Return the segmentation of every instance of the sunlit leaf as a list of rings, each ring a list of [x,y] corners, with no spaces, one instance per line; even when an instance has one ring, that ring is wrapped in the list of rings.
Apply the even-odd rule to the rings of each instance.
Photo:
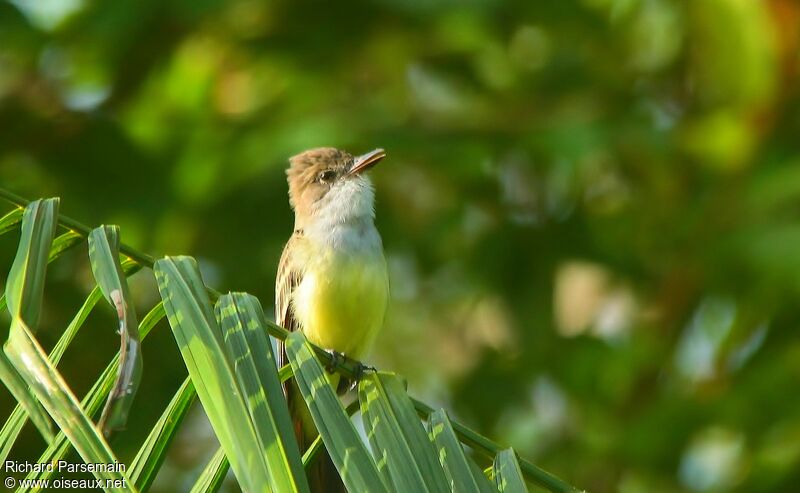
[[[216,493],[220,488],[229,469],[229,463],[221,447],[211,459],[191,489],[191,493]]]
[[[61,256],[65,252],[84,241],[84,238],[74,231],[70,230],[58,236],[53,241],[48,256],[48,262],[51,262]]]
[[[317,435],[313,442],[308,447],[303,454],[302,461],[306,471],[309,471],[312,467],[316,458],[321,451],[325,449],[323,440],[321,435]],[[348,416],[351,416],[359,410],[359,404],[357,400],[355,400],[346,407],[345,411]]]
[[[57,198],[33,201],[25,209],[23,218],[21,238],[6,284],[7,305],[12,318],[19,317],[28,327],[37,328],[40,316],[44,289],[46,266],[57,223],[57,215],[59,202]]]
[[[0,220],[0,235],[4,234],[10,231],[16,230],[22,219],[23,213],[23,208],[18,207],[13,209],[3,216]]]
[[[209,332],[219,346],[228,371],[234,374],[233,380],[239,386],[232,394],[246,410],[249,421],[248,430],[235,436],[238,441],[249,432],[255,436],[256,449],[261,450],[263,458],[268,465],[271,458],[265,452],[265,443],[276,443],[284,436],[291,438],[290,426],[284,426],[282,431],[276,412],[286,411],[279,384],[293,373],[288,366],[276,371],[271,346],[266,335],[268,333],[280,338],[285,337],[286,331],[265,320],[260,305],[255,299],[246,295],[230,295],[221,298],[218,307],[217,333]],[[102,456],[104,452],[113,455],[89,419],[98,409],[103,397],[112,388],[114,371],[119,363],[117,355],[84,400],[86,412],[82,409],[55,368],[55,362],[47,359],[30,330],[21,318],[16,316],[10,344],[6,344],[6,351],[12,355],[12,364],[16,365],[25,360],[28,366],[22,367],[25,378],[37,380],[39,384],[58,389],[50,397],[52,401],[46,403],[47,409],[53,413],[61,413],[56,421],[61,427],[66,422],[63,416],[76,413],[83,414],[90,427],[84,428],[80,419],[72,420],[73,429],[65,430],[67,435],[60,433],[53,441],[40,462],[50,462],[57,457],[62,457],[69,450],[67,439],[71,440],[85,461],[87,455]],[[179,421],[188,407],[184,398],[191,393],[182,387],[176,395],[176,405],[168,408],[144,445],[137,460],[140,465],[132,464],[140,474],[139,479],[145,479],[148,487],[157,473],[169,443],[180,425]],[[380,405],[386,406],[381,419],[392,417],[395,437],[401,437],[409,443],[427,443],[435,458],[435,449],[425,440],[419,441],[416,435],[419,430],[424,431],[418,418],[408,419],[415,414],[414,405],[420,409],[417,401],[410,400],[397,380],[397,389],[390,388],[392,384],[383,383],[386,388],[378,390],[379,397],[375,402],[375,409]],[[320,407],[320,402],[310,402],[329,399],[328,403],[335,403],[339,413],[343,412],[340,401],[328,383],[316,357],[328,362],[328,355],[304,341],[304,347],[316,367],[307,369],[313,374],[316,370],[326,385],[319,388],[308,386],[307,390],[314,390],[304,397],[312,407]],[[215,490],[224,478],[228,453],[219,452],[209,463],[195,486],[201,491]],[[208,321],[208,297],[215,299],[220,295],[204,286],[195,265],[191,265],[193,272],[182,280],[194,274],[197,278],[184,285],[193,285],[187,290],[194,300],[186,306],[205,314],[201,317]],[[53,351],[53,357],[57,362],[97,301],[96,291],[89,296]],[[48,260],[52,260],[68,249],[81,243],[81,234],[86,234],[90,231],[79,223],[69,220],[75,229],[67,232],[52,243]],[[171,321],[181,348],[181,340],[174,325],[187,324],[183,316],[188,312],[175,310],[160,304],[142,322],[142,338],[157,320],[172,309]],[[361,475],[359,461],[352,462],[352,448],[345,456],[344,468],[337,464],[341,474],[352,479],[364,482],[365,476]],[[273,456],[279,459],[273,461],[273,470],[287,471],[286,478],[305,478],[302,470],[288,472],[291,467],[285,451]],[[362,447],[370,469],[379,490],[385,489],[386,485],[375,464],[356,434],[345,437],[345,442],[352,437]],[[329,362],[346,376],[358,374],[358,362],[348,360],[347,364],[334,361]],[[474,439],[473,434],[459,425],[459,431],[450,430],[451,434]],[[301,461],[306,462],[313,460],[315,451],[322,448],[311,446]],[[220,385],[212,381],[218,374],[207,374],[202,384]],[[447,481],[441,470],[439,477],[424,477],[435,485],[437,481]],[[148,257],[127,247],[124,250],[135,258]],[[163,282],[158,285],[166,302],[168,297],[165,292],[169,283]],[[125,282],[119,265],[116,265],[116,281]],[[297,375],[298,382],[312,382],[308,375]],[[332,433],[322,433],[316,445],[325,444],[325,437]],[[469,470],[474,472],[477,466],[464,457]],[[491,442],[481,443],[481,447],[492,449],[497,446]],[[477,483],[482,477],[479,471],[477,475],[470,475],[470,479]],[[457,444],[455,450],[463,454],[463,450],[453,436],[448,436]],[[422,456],[413,458],[424,462],[428,460],[424,451]],[[382,454],[382,462],[387,465],[386,458],[396,454]],[[344,418],[352,430],[352,425],[347,417],[350,412],[344,412]],[[273,429],[275,440],[263,431]],[[41,398],[41,388],[35,387],[36,396]],[[262,360],[254,361],[255,355],[266,355]],[[20,347],[26,351],[23,357],[19,357]],[[282,486],[273,486],[274,490],[287,490]],[[238,458],[245,457],[245,461],[253,455],[243,454]],[[29,292],[36,293],[36,289],[22,288]],[[232,435],[241,430],[226,430]],[[270,387],[277,387],[277,392],[268,391]],[[292,338],[302,338],[302,334],[294,334]],[[324,422],[331,418],[326,416],[319,418]],[[195,351],[194,356],[203,352],[191,347]],[[391,477],[391,472],[387,466],[387,477]],[[206,295],[206,302],[202,303],[202,295]],[[357,402],[350,406],[356,410]],[[248,464],[258,466],[257,461]],[[127,484],[128,491],[134,485]],[[213,329],[213,323],[208,323],[209,327]],[[395,445],[402,446],[397,439]],[[19,307],[12,301],[13,308]],[[31,359],[38,361],[31,365]],[[198,320],[190,317],[190,322]],[[35,301],[36,297],[32,295],[31,300]],[[565,491],[558,488],[552,491]],[[536,472],[532,465],[526,464]],[[40,272],[33,268],[31,272]],[[187,360],[187,367],[192,363]],[[432,436],[434,443],[437,436]],[[269,472],[269,465],[264,468]],[[42,264],[38,261],[31,264]],[[182,274],[189,273],[185,269]],[[195,303],[199,298],[201,302]]]
[[[117,372],[119,355],[118,353],[112,359],[90,390],[81,402],[88,416],[95,416],[101,408],[106,397],[113,387]],[[69,442],[63,432],[59,432],[47,448],[38,459],[37,463],[52,463],[63,459],[70,449]],[[163,303],[159,302],[143,319],[139,327],[142,340],[146,339],[148,335],[155,325],[165,317]],[[51,478],[54,472],[42,468],[39,472],[31,471],[25,478],[31,480],[41,480]],[[31,491],[38,491],[36,488]]]
[[[241,388],[236,374],[235,363],[229,358],[230,350],[226,345],[222,332],[214,316],[207,291],[194,260],[187,257],[167,257],[156,262],[155,271],[158,285],[169,321],[198,395],[242,489],[246,491],[273,490],[276,478],[286,477],[269,470],[265,447],[251,417],[251,406]],[[281,488],[303,488],[303,483],[292,484],[280,482]]]
[[[128,468],[128,474],[131,481],[142,491],[148,490],[156,476],[165,458],[170,444],[175,437],[183,420],[195,399],[196,393],[190,379],[188,377],[178,390],[151,431]]]
[[[500,492],[505,493],[523,493],[527,492],[527,487],[514,451],[511,449],[506,449],[497,454],[493,467],[495,482]]]
[[[53,240],[48,257],[48,263],[52,262],[68,251],[72,248],[81,243],[82,238],[72,231],[69,231],[57,237]],[[0,299],[0,311],[6,310],[7,306],[6,296],[4,292]]]
[[[61,336],[48,357],[54,366],[58,365],[64,353],[97,303],[102,297],[102,293],[99,287],[95,287],[90,293]],[[19,403],[14,409],[0,431],[0,463],[4,462],[24,425],[27,420],[28,413]],[[127,261],[122,264],[123,273],[127,276],[139,271],[140,266],[131,261]],[[4,354],[0,353],[0,357],[4,357]],[[51,259],[53,258],[51,249]]]
[[[328,381],[323,368],[314,355],[314,351],[301,332],[297,331],[291,333],[286,340],[286,352],[295,374],[296,381],[329,454],[341,477],[348,491],[382,492],[388,490],[380,476],[375,465],[364,444],[359,438],[353,425]]]
[[[579,493],[583,491],[576,488],[550,473],[523,459],[519,459],[520,468],[527,479],[533,483],[549,491],[556,493]],[[451,419],[451,424],[459,440],[466,445],[488,456],[496,456],[502,449],[498,444],[457,421]],[[410,398],[418,414],[427,420],[435,411],[430,406],[416,399]]]
[[[265,456],[276,491],[307,491],[308,487],[297,443],[276,367],[276,362],[268,337],[262,307],[255,297],[242,293],[232,293],[221,297],[217,302],[215,311],[218,322],[223,330],[228,356],[234,364],[238,383],[242,393],[247,399],[248,409],[255,431],[265,450]]]
[[[440,410],[433,413],[430,417],[429,428],[429,434],[437,449],[439,460],[445,471],[450,482],[452,490],[458,492],[464,491],[489,492],[497,492],[496,488],[492,486],[474,462],[466,456],[462,445],[458,440],[445,410]]]
[[[443,469],[437,458],[436,452],[402,384],[394,374],[372,372],[364,377],[359,383],[359,399],[367,430],[374,452],[381,460],[385,460],[387,471],[395,487],[401,491],[430,491],[441,492],[450,491]]]
[[[54,366],[57,366],[65,349],[72,340],[90,312],[102,296],[99,288],[95,288],[89,295],[55,346],[49,357]],[[0,431],[0,463],[4,462],[14,444],[30,413],[23,407],[24,401],[23,399],[14,409]],[[0,370],[4,371],[2,365],[5,360],[5,354],[0,352]],[[23,387],[28,396],[27,386]]]
[[[21,407],[27,414],[46,441],[50,442],[53,438],[54,431],[47,413],[29,389],[26,383],[8,359],[5,353],[0,353],[0,378]],[[19,417],[15,421],[21,423],[17,426],[6,428],[5,425],[0,435],[0,441],[3,458],[7,457],[17,437],[23,422]]]
[[[116,373],[118,356],[115,356],[112,361],[104,370],[93,386],[81,402],[81,406],[86,410],[87,417],[97,415],[103,404],[106,396],[112,387]],[[60,431],[37,460],[37,463],[57,463],[59,460],[63,460],[72,449],[70,442],[62,430]],[[45,469],[35,470],[30,471],[25,479],[33,481],[50,479],[58,471]],[[30,488],[31,492],[40,491],[41,488]]]
[[[36,396],[64,433],[86,463],[114,465],[119,463],[110,448],[83,409],[61,376],[50,362],[22,319],[16,316],[12,322],[10,337],[4,348],[6,354],[19,373],[32,389]],[[115,481],[114,486],[106,488],[106,491],[136,491],[119,468],[95,468],[91,473],[98,479]]]
[[[58,199],[48,199],[31,202],[25,209],[22,218],[21,237],[16,255],[7,279],[5,296],[8,310],[13,320],[19,318],[35,328],[39,320],[43,296],[47,262],[57,223]],[[41,405],[27,388],[24,376],[19,374],[19,370],[3,355],[0,359],[0,378],[12,394],[28,413],[37,428],[47,441],[51,440],[54,434],[50,421]],[[14,428],[4,428],[2,439],[3,456],[7,455],[16,436]],[[12,323],[12,332],[16,325]]]
[[[106,299],[115,309],[119,322],[118,331],[121,337],[119,369],[115,386],[109,396],[99,424],[107,436],[111,431],[124,428],[141,379],[143,365],[137,319],[125,276],[120,262],[119,249],[119,228],[115,226],[103,226],[93,230],[89,236],[89,254],[93,274]]]

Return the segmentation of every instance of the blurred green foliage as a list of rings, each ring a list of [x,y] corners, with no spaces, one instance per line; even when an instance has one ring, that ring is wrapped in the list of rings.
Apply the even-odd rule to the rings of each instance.
[[[218,289],[249,290],[269,306],[280,251],[292,228],[283,171],[288,157],[307,148],[331,144],[357,153],[384,146],[390,157],[372,173],[378,193],[378,222],[389,257],[394,298],[373,364],[407,375],[411,390],[566,479],[593,492],[786,492],[800,484],[800,307],[800,84],[800,4],[791,0],[595,0],[548,2],[481,0],[334,2],[232,0],[170,1],[13,0],[0,5],[0,184],[29,197],[62,196],[62,212],[89,224],[120,223],[124,242],[156,255],[187,253],[201,258],[207,281]],[[144,347],[144,378],[129,431],[111,443],[127,461],[184,377],[183,365],[166,325]],[[40,338],[51,345],[92,285],[85,249],[51,269]],[[117,346],[111,311],[95,315],[60,367],[80,396]],[[204,465],[197,455],[214,451],[199,417],[195,435],[178,443],[154,488],[172,492]],[[151,279],[131,286],[143,307],[157,299]],[[10,265],[17,237],[0,241],[4,265]],[[31,449],[14,452],[30,459],[42,446],[31,429]],[[11,410],[11,396],[2,390],[0,411]]]

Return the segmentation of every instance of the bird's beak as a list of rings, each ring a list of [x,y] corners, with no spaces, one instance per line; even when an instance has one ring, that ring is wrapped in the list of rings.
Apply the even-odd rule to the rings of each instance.
[[[385,150],[379,148],[364,154],[356,157],[348,173],[351,175],[359,174],[375,165],[386,156]]]

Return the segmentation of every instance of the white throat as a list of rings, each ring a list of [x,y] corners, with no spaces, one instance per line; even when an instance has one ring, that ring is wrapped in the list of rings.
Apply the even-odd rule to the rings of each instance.
[[[312,217],[303,227],[305,236],[339,250],[356,251],[381,251],[381,239],[374,225],[374,191],[369,179],[363,176],[340,180],[335,183],[325,195],[315,206]]]

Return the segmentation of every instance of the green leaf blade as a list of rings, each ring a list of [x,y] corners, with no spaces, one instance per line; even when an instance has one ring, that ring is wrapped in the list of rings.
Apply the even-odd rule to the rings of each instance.
[[[375,372],[364,377],[359,384],[359,399],[365,420],[376,454],[385,458],[388,472],[395,487],[400,491],[418,491],[447,492],[451,489],[447,483],[445,474],[438,460],[434,449],[400,380],[393,374]]]
[[[33,201],[26,207],[23,214],[21,240],[6,283],[7,305],[12,318],[19,317],[30,328],[35,329],[38,325],[44,291],[45,273],[50,250],[57,224],[57,214],[59,202],[57,198]]]
[[[175,394],[139,450],[128,468],[129,477],[138,489],[144,491],[148,490],[155,478],[165,458],[170,444],[177,434],[179,428],[191,406],[195,401],[196,393],[191,381],[188,377]]]
[[[235,369],[241,392],[247,400],[249,414],[256,434],[263,448],[273,486],[276,491],[309,491],[299,450],[295,439],[288,408],[284,398],[271,345],[268,339],[262,307],[256,298],[244,293],[232,293],[220,297],[216,305],[216,315],[223,332],[230,360],[235,363]]]
[[[482,473],[478,467],[466,455],[461,444],[456,436],[446,412],[442,409],[433,413],[429,418],[430,436],[437,449],[439,459],[451,484],[452,491],[465,492],[470,491],[484,493],[496,492],[497,490]],[[477,469],[478,475],[474,474]]]
[[[63,379],[49,360],[21,318],[15,317],[12,322],[11,335],[4,348],[6,355],[26,382],[32,389],[36,396],[67,437],[86,463],[107,464],[115,464],[119,463],[108,445],[100,434]],[[136,491],[128,481],[124,473],[100,469],[91,471],[97,479],[112,480],[120,480],[129,486],[125,488],[109,488],[108,491]]]
[[[223,449],[219,448],[196,481],[191,490],[191,493],[216,493],[220,488],[226,476],[229,469],[229,463]]]
[[[9,371],[10,361],[0,361],[5,366],[0,369],[0,379],[9,386],[17,387],[11,392],[19,402],[12,412],[0,431],[0,463],[4,462],[26,422],[29,415],[33,417],[34,424],[46,438],[48,442],[53,439],[53,431],[46,413],[40,405],[27,390],[27,387],[13,368]],[[57,366],[66,349],[72,341],[90,313],[102,296],[100,289],[95,287],[88,296],[59,339],[49,356],[54,366]],[[83,239],[73,231],[68,231],[53,240],[48,257],[48,264],[79,243]],[[129,275],[137,271],[142,267],[129,261],[123,264],[124,275]],[[0,220],[0,223],[15,212],[20,222],[23,216],[23,209],[16,209]],[[0,308],[5,308],[5,294],[0,299]],[[24,386],[27,393],[19,393]],[[6,359],[3,353],[0,357]]]
[[[93,308],[102,296],[98,287],[91,292],[70,323],[51,352],[49,358],[55,367],[57,366],[65,350]],[[31,412],[21,400],[4,424],[0,433],[0,463],[4,463],[9,453]],[[4,353],[0,353],[0,360],[5,358]],[[0,377],[5,381],[5,377],[0,372]],[[30,394],[25,385],[26,395]],[[33,418],[38,429],[39,425]],[[5,372],[5,367],[0,369]],[[52,440],[52,436],[48,441]]]
[[[5,353],[0,352],[0,378],[17,401],[19,410],[16,418],[13,413],[0,433],[0,455],[4,462],[10,452],[21,429],[24,424],[24,419],[27,413],[42,436],[49,442],[54,438],[54,429],[47,413],[40,403],[30,391],[26,382],[8,359]]]
[[[53,241],[48,256],[48,264],[58,258],[64,253],[68,251],[75,246],[83,242],[84,238],[74,231],[70,230],[58,236]]]
[[[38,324],[42,303],[47,263],[57,224],[58,198],[33,201],[21,212],[21,236],[17,251],[6,284],[5,301],[13,321],[18,318],[35,329]],[[20,404],[25,408],[43,437],[48,441],[52,440],[54,433],[52,426],[43,407],[27,387],[24,376],[4,354],[0,361],[0,378]],[[2,437],[2,454],[7,455],[16,437],[13,428],[5,428]],[[12,211],[3,218],[7,225],[16,221]],[[12,323],[11,333],[16,324]]]
[[[83,237],[88,236],[91,230],[78,222],[66,217],[56,219],[69,231],[52,241],[48,261],[51,261],[73,246],[80,244]],[[555,492],[578,491],[562,481],[521,458],[517,458],[518,466],[531,481]],[[86,410],[85,414],[90,417],[97,411],[113,382],[113,370],[117,364],[116,357],[107,370],[85,398],[82,405]],[[490,456],[497,455],[501,447],[495,443],[481,436],[457,422],[453,422],[453,427],[460,439],[480,452]],[[25,216],[21,209],[16,209],[0,219],[0,233],[15,230],[20,222],[14,216]],[[48,449],[51,456],[63,457],[69,449],[69,442],[64,434],[59,433]],[[122,246],[121,250],[145,265],[153,266],[152,258],[129,247]],[[268,322],[267,327],[271,335],[282,340],[286,336],[286,330]],[[55,364],[60,356],[54,349],[49,367],[54,371],[52,380],[58,388],[59,374],[54,370]],[[352,376],[352,366],[346,366],[340,362],[331,362],[337,371],[347,376]],[[26,205],[27,201],[2,190],[2,196],[21,206]],[[414,402],[421,416],[428,417],[433,410],[422,403]],[[25,327],[26,333],[20,329],[24,336],[29,337],[31,345],[36,350],[38,343],[30,331],[36,327]],[[210,471],[222,463],[215,462],[223,458],[218,453],[208,467]],[[283,367],[280,372],[281,379],[288,377],[294,372],[287,371],[291,368]],[[327,361],[320,348],[312,348],[318,358]],[[213,300],[219,296],[214,290],[203,287]],[[5,293],[0,298],[0,310],[5,309]],[[25,320],[21,318],[14,325],[25,326]],[[6,360],[15,370],[17,361]],[[42,351],[40,355],[47,368],[47,359]],[[158,307],[164,315],[164,303],[159,303]],[[12,301],[15,310],[22,304]],[[36,289],[27,288],[23,290],[35,293]],[[6,349],[12,352],[11,344],[7,344]],[[142,339],[147,331],[142,327]],[[28,385],[23,378],[22,388]],[[63,387],[69,391],[62,378]],[[37,320],[33,317],[28,317],[32,322]],[[493,479],[493,474],[486,473]],[[22,414],[24,421],[24,412],[19,409]],[[39,462],[50,462],[48,459]],[[0,351],[0,355],[7,354]]]
[[[227,358],[225,344],[210,303],[209,297],[195,261],[188,257],[167,257],[157,261],[154,269],[167,316],[196,391],[243,491],[269,491],[270,475],[243,396],[239,389],[233,365]]]
[[[515,452],[509,448],[498,453],[495,459],[493,468],[496,485],[501,493],[527,493],[527,487]]]
[[[387,488],[377,470],[376,466],[364,444],[359,438],[353,425],[329,383],[321,365],[314,355],[314,351],[301,332],[293,332],[286,339],[286,352],[295,375],[296,381],[329,454],[341,477],[348,491],[387,492]]]
[[[17,229],[22,220],[24,208],[16,207],[10,211],[3,216],[0,220],[0,235],[4,234]]]
[[[105,298],[115,309],[119,321],[120,347],[120,360],[118,374],[114,388],[110,394],[99,424],[107,437],[113,431],[124,428],[141,380],[143,365],[137,319],[124,272],[120,262],[119,247],[119,228],[115,226],[102,226],[93,230],[89,236],[89,255],[92,272]]]
[[[101,408],[106,397],[110,392],[113,386],[118,367],[119,353],[112,358],[112,359],[90,390],[81,401],[81,406],[85,409],[88,416],[94,416]],[[69,442],[63,432],[59,432],[39,458],[37,463],[53,463],[64,458],[70,449]],[[157,323],[166,317],[163,302],[156,304],[143,319],[140,325],[140,333],[144,341]],[[39,472],[32,471],[25,478],[33,481],[51,478],[54,473],[42,468]]]

